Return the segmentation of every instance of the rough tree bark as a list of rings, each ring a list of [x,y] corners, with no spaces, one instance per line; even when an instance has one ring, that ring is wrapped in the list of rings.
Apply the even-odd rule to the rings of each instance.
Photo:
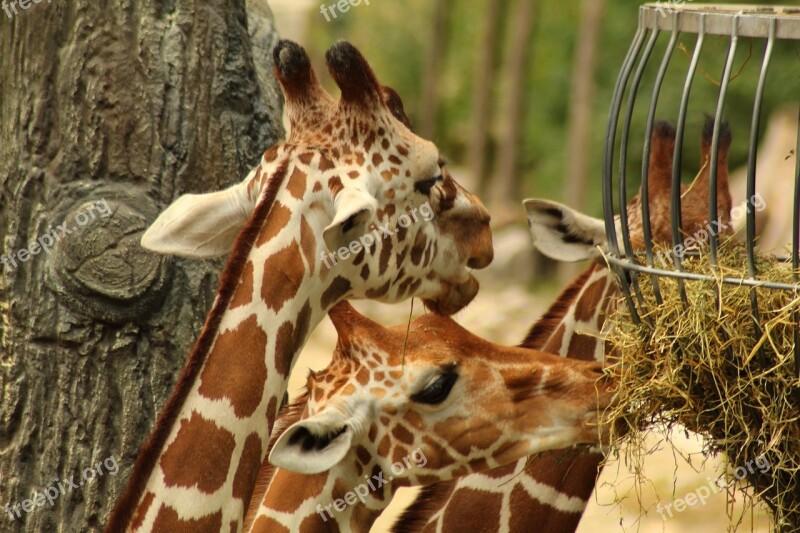
[[[270,79],[269,51],[276,37],[267,5],[248,17],[243,0],[225,2],[138,0],[103,2],[72,0],[68,2],[37,3],[11,17],[0,11],[0,255],[0,371],[0,498],[2,531],[83,531],[99,529],[125,483],[139,446],[152,426],[212,301],[222,261],[191,262],[147,255],[138,246],[139,235],[161,208],[182,193],[215,190],[238,181],[280,135],[280,96]],[[29,244],[46,235],[60,237],[49,251]],[[56,487],[59,495],[40,505],[47,487]],[[91,478],[85,470],[106,461]],[[62,224],[75,231],[67,236],[55,227]],[[107,203],[111,216],[102,216]]]

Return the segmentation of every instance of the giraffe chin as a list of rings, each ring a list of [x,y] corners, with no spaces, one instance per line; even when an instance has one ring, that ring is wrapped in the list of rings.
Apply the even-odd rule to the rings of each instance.
[[[447,316],[453,315],[467,306],[474,298],[477,294],[480,286],[478,281],[470,274],[466,282],[456,283],[444,282],[444,289],[440,295],[434,299],[423,299],[424,305],[428,309],[434,313]]]

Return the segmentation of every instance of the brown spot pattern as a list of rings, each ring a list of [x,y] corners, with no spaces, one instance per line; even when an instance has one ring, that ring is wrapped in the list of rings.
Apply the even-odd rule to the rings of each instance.
[[[344,187],[341,180],[338,176],[333,176],[328,182],[328,187],[331,192],[335,197],[342,191]]]
[[[291,212],[287,207],[276,201],[260,233],[256,243],[257,248],[261,246],[275,237],[287,226],[291,217]]]
[[[153,492],[148,492],[142,500],[142,501],[136,510],[131,523],[131,529],[135,531],[137,529],[141,526],[151,505],[153,501],[155,496]]]
[[[294,358],[304,341],[309,329],[311,314],[311,310],[309,302],[307,300],[296,319],[296,326],[293,326],[291,322],[287,321],[282,324],[278,331],[276,339],[275,360],[276,369],[283,377],[288,377]]]
[[[322,155],[318,166],[321,172],[325,172],[334,168],[335,168],[335,164],[331,159],[324,155]]]
[[[316,239],[310,225],[309,225],[305,216],[301,216],[300,231],[300,245],[309,267],[310,271],[313,272],[316,265]]]
[[[160,462],[166,486],[195,487],[202,492],[210,494],[221,488],[226,479],[235,443],[233,435],[228,431],[219,427],[213,422],[205,419],[197,413],[193,413],[190,419],[181,421],[176,439],[166,450],[162,456]],[[202,439],[203,446],[195,446]],[[165,511],[162,506],[159,516]],[[221,518],[216,529],[221,527]],[[164,531],[174,531],[167,527]]]
[[[251,303],[253,294],[254,268],[252,261],[248,261],[244,269],[242,276],[231,301],[230,310]]]
[[[253,414],[261,400],[267,376],[265,357],[267,342],[267,335],[258,324],[255,313],[242,322],[235,329],[219,334],[201,374],[201,382],[198,390],[201,395],[211,399],[229,398],[237,417],[246,417]]]
[[[198,519],[181,520],[176,511],[171,508],[162,505],[157,515],[153,525],[153,531],[160,531],[174,533],[195,533],[212,532],[216,533],[220,531],[222,527],[222,515],[221,511],[215,513]]]
[[[321,307],[326,310],[331,307],[350,291],[351,287],[351,283],[348,279],[341,276],[337,276],[323,293],[321,299]]]
[[[256,480],[261,462],[261,444],[259,436],[253,432],[246,439],[239,464],[233,482],[232,494],[234,498],[238,498],[243,501],[245,510],[249,507],[249,502]]]
[[[568,351],[571,357],[575,357],[579,354],[584,356],[580,359],[593,359],[596,344],[599,340],[592,336],[576,332],[573,335],[571,339]]]
[[[491,531],[497,531],[501,529],[499,523],[502,505],[502,494],[486,493],[472,489],[460,489],[453,494],[449,503],[445,510],[444,522],[448,524],[448,528],[452,527],[452,531],[471,531],[475,529],[473,524],[484,524]],[[497,517],[497,524],[487,524],[487,517]],[[481,504],[476,505],[477,501]]]
[[[607,284],[607,280],[605,277],[598,279],[582,292],[579,300],[576,305],[574,315],[576,320],[581,321],[588,321],[593,318],[598,305],[602,300],[602,296],[605,290]]]
[[[263,300],[269,308],[279,311],[287,301],[294,297],[302,282],[305,272],[299,245],[294,240],[290,245],[268,258],[265,265],[261,291]]]
[[[306,173],[295,167],[287,183],[286,188],[295,199],[302,199],[305,194],[306,188],[306,180],[307,178]]]
[[[261,515],[252,527],[252,533],[291,533],[288,528],[287,528],[270,518]]]

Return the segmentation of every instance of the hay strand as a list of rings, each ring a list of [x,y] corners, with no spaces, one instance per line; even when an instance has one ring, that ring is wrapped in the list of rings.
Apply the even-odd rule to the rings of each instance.
[[[636,432],[660,425],[670,428],[678,424],[705,437],[705,454],[726,454],[732,469],[761,458],[769,464],[768,472],[748,472],[746,478],[750,485],[747,495],[760,497],[770,509],[776,531],[797,531],[800,526],[800,383],[794,371],[795,314],[800,308],[798,292],[722,284],[722,277],[743,277],[748,272],[743,246],[727,243],[720,247],[719,267],[713,269],[705,253],[685,258],[683,265],[688,272],[713,273],[714,281],[685,281],[688,303],[682,303],[677,280],[663,277],[658,280],[664,303],[657,304],[649,276],[641,276],[639,283],[644,301],[641,324],[636,326],[621,304],[613,317],[608,340],[615,346],[618,356],[606,370],[619,379],[618,401],[608,414],[618,422],[615,428],[628,427],[636,431],[617,431],[612,439],[612,450],[617,452],[638,442]],[[791,265],[761,256],[757,261],[758,279],[787,283],[793,283]],[[756,291],[758,319],[753,314],[751,291]]]

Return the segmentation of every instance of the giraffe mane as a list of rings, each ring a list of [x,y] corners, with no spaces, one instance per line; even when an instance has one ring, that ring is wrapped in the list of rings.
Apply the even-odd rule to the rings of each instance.
[[[534,323],[523,341],[519,346],[525,348],[540,349],[557,328],[564,315],[578,296],[583,288],[585,283],[595,270],[596,266],[594,264],[582,272],[572,281],[570,285],[563,290],[541,318]]]
[[[243,524],[243,531],[248,531],[255,519],[259,506],[252,506],[253,502],[261,502],[265,495],[277,468],[269,462],[269,455],[279,437],[292,425],[300,420],[310,397],[310,390],[306,387],[298,398],[289,404],[282,408],[275,423],[265,457],[259,470],[249,502],[245,502],[245,507],[247,511]]]
[[[170,431],[207,357],[216,335],[223,315],[232,300],[235,290],[242,275],[249,255],[255,243],[264,223],[274,204],[287,172],[288,164],[284,161],[269,179],[266,189],[252,216],[238,237],[220,279],[218,294],[201,332],[167,402],[146,442],[141,447],[125,492],[119,499],[106,524],[105,531],[112,532],[123,531],[133,518],[133,514],[145,488],[151,472],[166,443]]]

